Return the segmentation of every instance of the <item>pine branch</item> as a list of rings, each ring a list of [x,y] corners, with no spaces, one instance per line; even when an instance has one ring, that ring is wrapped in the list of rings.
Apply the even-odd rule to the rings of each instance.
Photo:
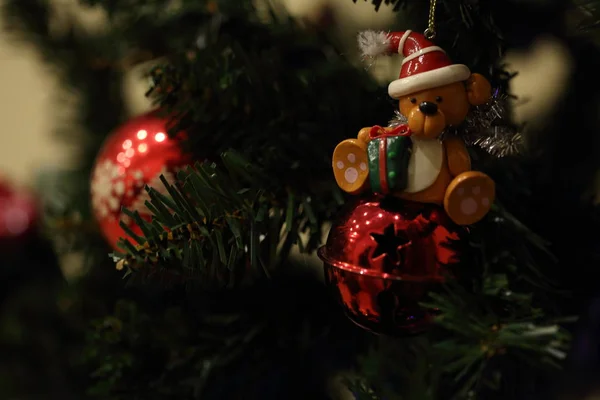
[[[153,310],[151,314],[131,301],[119,301],[112,314],[91,322],[91,334],[87,339],[86,349],[80,360],[82,365],[91,369],[90,374],[92,381],[87,394],[93,397],[103,398],[112,394],[127,391],[148,392],[147,396],[152,396],[148,381],[157,386],[170,383],[170,391],[177,391],[182,397],[185,392],[203,393],[206,389],[207,381],[218,369],[223,368],[239,358],[240,354],[256,343],[257,336],[264,335],[264,325],[259,321],[253,321],[243,314],[225,314],[200,317],[198,321],[192,321],[190,317],[177,309]],[[148,368],[144,363],[158,363],[161,368]],[[138,376],[123,381],[133,370]],[[130,387],[134,381],[137,387]]]
[[[506,276],[507,287],[497,287],[493,290],[508,291],[515,288],[523,288],[527,292],[533,291],[537,296],[550,295],[566,295],[561,289],[556,276],[558,261],[549,249],[550,243],[532,231],[517,219],[497,200],[489,216],[472,233],[471,238],[472,244],[477,248],[473,250],[479,254],[480,273],[489,279],[495,276]],[[486,285],[484,280],[482,287]]]
[[[230,0],[185,0],[177,2],[170,0],[132,0],[128,1],[100,0],[78,0],[82,4],[94,7],[102,7],[107,13],[113,30],[123,43],[127,43],[131,47],[145,53],[153,54],[155,58],[165,56],[169,57],[174,53],[194,43],[199,33],[199,29],[208,22],[210,18],[219,12],[241,12],[249,16],[253,10],[251,2]]]
[[[570,344],[570,337],[563,325],[574,321],[563,318],[560,311],[551,305],[565,301],[565,294],[553,277],[557,267],[557,260],[548,250],[548,243],[530,230],[497,204],[489,217],[473,232],[472,239],[474,258],[469,258],[464,265],[469,264],[469,271],[462,271],[457,279],[449,279],[442,293],[430,293],[431,299],[423,307],[439,310],[441,316],[435,321],[444,330],[443,338],[431,346],[438,359],[435,363],[444,367],[439,374],[451,377],[456,382],[460,382],[459,397],[467,395],[470,391],[481,392],[494,387],[513,363],[525,363],[538,370],[549,367],[560,368]]]
[[[579,19],[576,28],[582,33],[596,33],[594,32],[600,25],[600,1],[596,0],[573,0],[573,3],[581,17]]]
[[[308,224],[314,230],[313,235],[320,235],[320,221],[311,221],[314,216],[309,202],[290,191],[287,202],[283,203],[275,198],[272,185],[265,185],[269,177],[235,152],[227,152],[222,157],[223,168],[210,163],[199,164],[178,175],[179,185],[171,185],[162,180],[170,196],[164,196],[152,188],[146,188],[152,201],[145,203],[153,214],[152,223],[140,218],[139,214],[125,210],[141,227],[145,237],[139,236],[129,230],[125,224],[121,225],[136,242],[136,247],[128,239],[120,240],[120,245],[128,254],[118,263],[118,268],[128,267],[129,272],[138,272],[147,277],[159,272],[161,277],[168,276],[176,281],[187,281],[214,288],[236,286],[254,278],[267,277],[285,260],[292,244],[298,242],[298,229]]]
[[[170,63],[156,68],[153,72],[155,86],[150,93],[160,104],[174,111],[179,124],[172,129],[192,132],[186,145],[199,159],[209,159],[231,147],[262,167],[272,178],[278,180],[283,187],[292,182],[298,187],[311,189],[324,184],[332,187],[330,156],[331,149],[339,142],[369,123],[367,116],[384,121],[392,108],[385,97],[377,95],[376,88],[366,75],[335,54],[326,41],[310,33],[300,31],[290,22],[267,26],[242,16],[214,17],[214,20],[198,34],[207,42],[204,49],[194,49],[195,40],[190,40],[189,50],[173,56]],[[374,101],[363,102],[366,97]],[[214,132],[227,132],[220,136]]]
[[[533,368],[560,368],[569,348],[570,336],[565,329],[558,324],[562,321],[550,322],[540,316],[536,310],[525,307],[519,307],[521,312],[508,318],[499,315],[487,298],[467,293],[460,285],[450,284],[445,293],[431,294],[432,300],[424,306],[438,308],[442,316],[436,320],[439,325],[450,333],[449,338],[436,343],[432,346],[440,358],[437,363],[444,366],[443,373],[453,377],[456,382],[460,382],[459,397],[464,396],[473,390],[481,391],[487,383],[484,377],[493,375],[499,379],[507,367],[507,363],[497,364],[490,362],[494,358],[503,358],[511,362],[525,362]]]
[[[196,293],[185,300],[185,306],[179,304],[184,295],[180,289],[166,296],[163,292],[150,295],[145,301],[120,300],[112,309],[93,321],[89,329],[79,368],[90,375],[89,394],[92,398],[124,398],[135,396],[149,400],[191,398],[213,399],[232,398],[287,398],[296,399],[317,398],[318,387],[298,387],[312,379],[323,367],[320,363],[336,362],[334,347],[339,346],[338,340],[344,341],[345,335],[353,336],[342,316],[336,313],[324,287],[313,279],[297,277],[292,280],[279,280],[276,285],[268,284],[233,292],[219,293]],[[341,322],[340,332],[330,332],[331,326]],[[354,339],[348,346],[356,348],[358,342]],[[295,396],[290,395],[290,388],[294,389]],[[332,337],[326,334],[338,333]]]
[[[378,399],[404,400],[431,399],[460,399],[472,396],[486,398],[486,393],[496,392],[509,374],[517,368],[529,368],[533,371],[544,371],[549,374],[560,371],[570,344],[570,336],[563,325],[572,324],[572,319],[550,319],[531,306],[528,297],[513,293],[509,302],[513,303],[512,312],[509,316],[488,294],[470,292],[455,280],[449,280],[442,292],[430,294],[430,300],[421,305],[425,307],[439,310],[440,314],[435,321],[436,326],[427,333],[413,338],[380,338],[374,347],[359,360],[361,378],[349,380],[349,386],[359,398],[367,400]]]

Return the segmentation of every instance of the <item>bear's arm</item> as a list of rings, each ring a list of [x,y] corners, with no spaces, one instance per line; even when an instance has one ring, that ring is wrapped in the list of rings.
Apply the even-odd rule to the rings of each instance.
[[[471,161],[464,141],[457,137],[449,137],[444,141],[449,170],[452,176],[456,176],[464,172],[471,170]]]
[[[360,130],[357,136],[358,140],[359,140],[364,143],[368,143],[370,140],[370,132],[372,128],[373,127],[365,127]]]

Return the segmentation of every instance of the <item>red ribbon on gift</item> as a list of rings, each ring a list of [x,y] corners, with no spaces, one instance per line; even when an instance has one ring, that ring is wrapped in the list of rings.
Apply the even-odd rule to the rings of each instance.
[[[411,134],[409,126],[406,124],[402,124],[390,130],[377,125],[372,127],[369,133],[369,136],[371,139],[397,136],[410,136]]]

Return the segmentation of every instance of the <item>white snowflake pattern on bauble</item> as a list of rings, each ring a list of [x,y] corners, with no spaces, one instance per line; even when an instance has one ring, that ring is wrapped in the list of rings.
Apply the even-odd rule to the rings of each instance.
[[[92,200],[92,207],[101,217],[114,219],[116,214],[118,214],[125,189],[125,183],[122,176],[119,173],[119,166],[107,159],[98,165],[94,172],[91,188]]]

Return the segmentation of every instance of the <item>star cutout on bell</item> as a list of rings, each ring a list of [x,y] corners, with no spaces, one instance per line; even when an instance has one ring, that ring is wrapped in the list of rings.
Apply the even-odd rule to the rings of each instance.
[[[406,232],[396,230],[394,225],[390,224],[384,229],[383,233],[371,233],[371,236],[377,244],[377,245],[372,254],[371,258],[375,259],[381,256],[386,256],[393,265],[398,266],[402,263],[401,249],[411,242],[410,238],[406,234]]]

